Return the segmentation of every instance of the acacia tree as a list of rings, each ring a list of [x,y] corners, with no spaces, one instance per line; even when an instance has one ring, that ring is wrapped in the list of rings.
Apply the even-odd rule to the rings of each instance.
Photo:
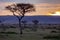
[[[17,17],[19,21],[20,33],[21,35],[23,33],[21,25],[21,21],[22,19],[25,15],[25,13],[35,11],[35,9],[33,5],[31,4],[18,3],[14,4],[4,7],[9,10],[13,13],[13,15]],[[17,14],[19,15],[16,15]]]
[[[23,25],[23,28],[26,28],[27,23],[28,22],[24,20],[22,21],[21,21]]]
[[[37,20],[33,20],[32,22],[34,23],[33,28],[34,31],[37,31],[39,21]]]

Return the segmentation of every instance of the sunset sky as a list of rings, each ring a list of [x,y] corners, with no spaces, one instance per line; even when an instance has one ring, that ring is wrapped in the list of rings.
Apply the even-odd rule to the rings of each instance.
[[[34,4],[36,11],[34,12],[24,14],[29,16],[31,15],[60,15],[60,0],[0,0],[0,16],[3,15],[13,15],[13,14],[5,9],[5,7],[14,3],[27,3]],[[56,13],[57,14],[55,14],[55,13]]]

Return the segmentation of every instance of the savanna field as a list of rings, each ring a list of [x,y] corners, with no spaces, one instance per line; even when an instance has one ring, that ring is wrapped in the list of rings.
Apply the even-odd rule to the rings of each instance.
[[[0,40],[60,40],[60,0],[0,0]]]
[[[15,27],[18,26],[14,24],[13,26],[9,25],[11,26],[6,26],[5,24],[3,28],[0,28],[0,40],[60,40],[60,26],[59,28],[60,25],[56,24],[55,25],[53,24],[49,25],[51,24],[43,25],[41,25],[41,24],[36,27],[38,28],[33,27],[33,24],[31,28],[30,25],[32,24],[28,25],[28,27],[23,28],[23,34],[22,35],[18,33],[21,31],[19,31],[19,27]],[[0,27],[1,27],[1,26],[0,25]],[[5,27],[5,28],[4,29],[4,27]]]

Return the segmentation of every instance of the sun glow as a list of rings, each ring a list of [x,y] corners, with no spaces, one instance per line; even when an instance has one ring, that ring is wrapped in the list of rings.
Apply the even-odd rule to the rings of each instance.
[[[56,11],[56,12],[49,14],[52,16],[60,16],[60,11]]]

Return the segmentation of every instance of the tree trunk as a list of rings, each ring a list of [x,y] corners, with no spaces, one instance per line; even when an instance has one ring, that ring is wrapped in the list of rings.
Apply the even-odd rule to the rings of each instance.
[[[19,18],[19,23],[20,33],[22,36],[23,33],[21,24],[21,20]]]

